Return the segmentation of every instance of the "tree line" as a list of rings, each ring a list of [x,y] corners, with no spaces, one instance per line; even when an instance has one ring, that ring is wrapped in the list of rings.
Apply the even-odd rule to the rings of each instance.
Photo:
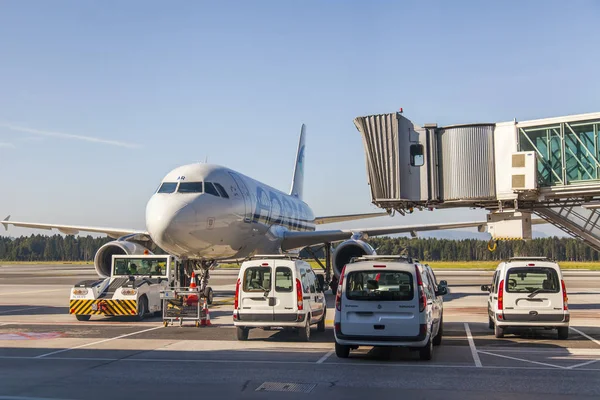
[[[560,261],[596,261],[600,259],[598,252],[576,239],[555,237],[535,239],[528,241],[513,241],[499,242],[495,252],[488,251],[488,241],[473,239],[455,240],[428,238],[400,238],[380,237],[368,239],[369,244],[375,248],[378,254],[405,254],[423,261],[468,261],[472,260],[495,261],[517,256],[543,256]],[[98,248],[113,239],[107,237],[97,238],[90,236],[57,235],[50,236],[40,235],[23,236],[18,238],[0,237],[0,260],[5,261],[92,261]],[[323,258],[325,252],[321,249],[315,252],[318,257]],[[308,258],[309,254],[304,250],[301,255]],[[160,250],[154,253],[163,253]]]

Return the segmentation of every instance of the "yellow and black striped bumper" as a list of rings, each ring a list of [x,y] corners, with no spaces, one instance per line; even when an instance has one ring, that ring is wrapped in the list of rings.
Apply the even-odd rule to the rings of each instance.
[[[133,300],[108,300],[104,299],[88,300],[72,300],[70,302],[70,314],[81,315],[129,315],[127,316],[137,315],[137,301]]]

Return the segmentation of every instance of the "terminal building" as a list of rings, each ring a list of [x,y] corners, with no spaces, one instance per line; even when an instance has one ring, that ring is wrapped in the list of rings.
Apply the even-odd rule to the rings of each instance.
[[[549,222],[600,251],[600,182],[600,113],[583,114],[518,122],[517,121],[458,125],[440,127],[436,124],[415,125],[400,112],[354,118],[354,124],[362,135],[365,152],[367,172],[373,203],[378,207],[403,214],[416,209],[475,207],[488,209],[488,230],[494,240],[511,239],[531,239],[531,225],[541,221]],[[542,219],[532,218],[534,214]]]

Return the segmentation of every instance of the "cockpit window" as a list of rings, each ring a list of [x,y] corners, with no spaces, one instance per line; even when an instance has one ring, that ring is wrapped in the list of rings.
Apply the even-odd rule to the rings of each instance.
[[[178,191],[178,193],[202,193],[203,191],[203,183],[201,182],[181,182]]]
[[[219,197],[221,196],[219,194],[211,182],[205,182],[205,192],[212,195]]]
[[[177,186],[177,183],[175,182],[164,182],[160,187],[157,192],[158,193],[173,193],[175,190]]]
[[[214,185],[219,193],[220,193],[221,197],[228,198],[230,198],[229,197],[226,191],[223,187],[223,186],[218,183],[215,182]]]

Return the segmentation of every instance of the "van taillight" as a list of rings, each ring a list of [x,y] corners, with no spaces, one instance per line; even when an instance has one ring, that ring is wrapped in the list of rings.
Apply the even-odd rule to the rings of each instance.
[[[342,270],[340,276],[338,286],[342,286],[345,272],[346,266],[347,265],[345,265]]]
[[[238,279],[236,285],[234,303],[234,309],[238,309],[239,307],[239,297],[240,283],[241,283],[240,279]]]
[[[498,294],[498,302],[497,304],[498,310],[503,310],[503,300],[504,284],[504,280],[502,280],[499,285]]]
[[[564,281],[565,280],[561,280],[561,284],[563,293],[563,308],[565,311],[568,310],[568,300],[566,288]]]
[[[301,283],[299,279],[296,279],[296,283],[297,301],[297,306],[298,310],[303,310],[303,293]]]
[[[425,310],[427,301],[426,296],[423,285],[423,283],[419,269],[417,265],[415,265],[416,276],[417,280],[418,289],[419,301],[419,311],[422,312]]]

